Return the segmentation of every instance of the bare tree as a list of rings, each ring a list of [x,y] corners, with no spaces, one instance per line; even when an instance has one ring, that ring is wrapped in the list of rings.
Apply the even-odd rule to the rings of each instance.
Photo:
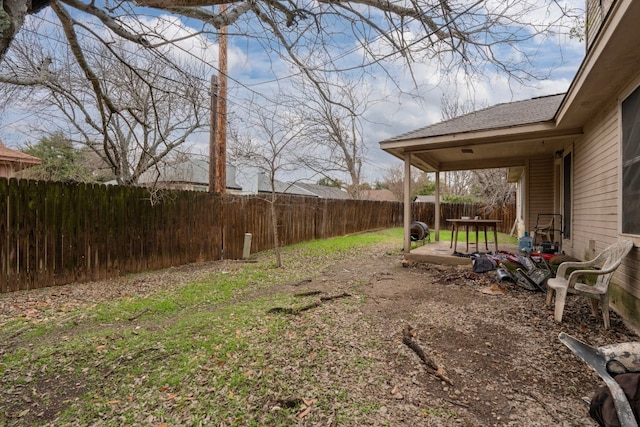
[[[504,206],[514,202],[516,193],[516,188],[514,183],[508,183],[506,169],[500,168],[498,169],[487,169],[474,171],[476,192],[482,200],[486,206],[487,214],[492,212],[501,210]]]
[[[359,188],[362,150],[362,145],[352,143],[360,138],[359,110],[350,98],[336,89],[329,74],[364,74],[376,66],[391,74],[390,64],[405,63],[411,74],[413,63],[430,64],[439,75],[446,75],[447,70],[460,69],[469,74],[498,70],[517,80],[546,77],[547,73],[533,74],[534,57],[518,47],[520,43],[574,30],[581,11],[568,8],[564,3],[533,0],[478,1],[456,0],[408,0],[405,4],[383,0],[337,2],[329,0],[293,2],[242,0],[143,0],[100,3],[89,0],[3,0],[0,9],[0,80],[9,91],[15,85],[30,89],[37,98],[57,106],[71,123],[88,125],[72,126],[78,139],[89,146],[109,164],[121,183],[135,182],[141,173],[183,142],[177,135],[181,131],[184,138],[198,126],[201,115],[195,107],[207,104],[196,98],[204,92],[201,79],[191,78],[181,62],[169,56],[167,46],[178,46],[189,39],[217,38],[219,29],[227,27],[230,34],[260,43],[268,54],[287,61],[311,83],[322,101],[341,107],[342,111],[326,109],[332,134],[340,137],[338,143],[351,149],[339,148],[355,189]],[[49,50],[28,48],[32,43],[19,44],[20,37],[33,41],[51,40],[47,30],[52,24],[62,31],[66,48],[53,44]],[[133,44],[151,60],[154,67],[133,65],[132,58],[120,49],[125,42]],[[190,22],[188,33],[167,30],[169,20],[184,18]],[[121,81],[111,77],[115,65],[136,96],[124,97]],[[181,119],[196,115],[198,122],[179,128],[179,111],[191,111]],[[156,107],[148,107],[150,103],[172,104],[168,122]],[[147,6],[167,13],[149,20]],[[192,91],[171,87],[177,80],[193,87]],[[64,77],[60,76],[61,64],[70,70]],[[79,80],[86,84],[81,91],[75,83]],[[212,8],[212,4],[229,7]]]
[[[488,65],[518,79],[543,76],[531,74],[535,56],[518,46],[522,42],[554,36],[558,32],[575,30],[583,11],[571,9],[565,2],[540,2],[536,0],[505,0],[498,2],[483,0],[409,0],[404,3],[375,0],[362,1],[354,0],[340,2],[328,0],[297,2],[276,1],[182,0],[146,0],[99,3],[79,0],[4,0],[0,9],[0,59],[4,56],[17,33],[22,29],[26,16],[37,12],[48,5],[56,11],[61,23],[67,20],[75,28],[90,20],[99,21],[113,36],[131,41],[145,47],[153,47],[173,41],[171,37],[158,37],[156,29],[145,24],[146,12],[140,7],[151,7],[202,23],[200,31],[206,33],[227,26],[235,33],[253,37],[270,50],[288,58],[312,81],[323,81],[322,74],[328,70],[361,68],[388,60],[402,59],[408,64],[415,62],[437,62],[442,69],[462,67],[466,72],[472,73]],[[361,53],[361,62],[356,65],[341,61],[356,50]],[[214,10],[211,5],[229,6]]]
[[[404,194],[404,187],[403,183],[405,178],[404,173],[404,165],[399,163],[385,169],[381,182],[376,183],[376,187],[380,189],[388,189],[395,195],[397,200],[403,200]],[[420,195],[429,195],[435,193],[435,184],[431,175],[413,167],[411,169],[411,198]]]
[[[77,45],[78,37],[67,34],[69,45],[59,45],[55,60],[45,55],[47,48],[39,44],[39,37],[33,36],[17,40],[2,67],[1,81],[16,84],[8,87],[15,91],[16,86],[21,89],[25,99],[32,99],[27,108],[48,116],[47,127],[55,126],[77,144],[87,147],[109,167],[120,184],[136,183],[141,174],[151,168],[188,139],[192,134],[208,124],[207,106],[208,92],[202,71],[182,63],[178,68],[168,55],[162,56],[148,50],[133,51],[131,43],[121,40],[112,41],[100,37],[84,40],[82,49]],[[34,76],[32,80],[21,78],[24,74]],[[69,18],[62,9],[59,16]],[[65,30],[73,31],[74,26],[70,24]]]
[[[282,192],[290,188],[290,184],[286,184],[276,179],[282,175],[299,169],[297,152],[301,144],[305,129],[300,116],[293,115],[290,109],[281,104],[268,108],[257,106],[250,117],[245,121],[243,133],[232,132],[233,136],[228,147],[230,160],[237,165],[237,178],[242,174],[251,174],[250,178],[256,180],[266,178],[270,191],[267,200],[270,205],[276,262],[278,268],[282,267],[282,261],[280,245],[277,202]]]
[[[363,189],[362,176],[362,167],[366,152],[366,146],[363,139],[363,116],[370,103],[370,92],[364,83],[344,78],[337,78],[333,84],[322,83],[323,91],[319,92],[316,85],[301,85],[292,98],[300,102],[298,110],[304,115],[306,147],[299,159],[301,163],[311,170],[326,177],[339,176],[347,176],[349,180],[344,187],[353,199],[359,199]],[[329,97],[323,97],[323,93]]]
[[[507,181],[507,170],[503,168],[468,171],[455,171],[445,172],[445,192],[452,196],[461,196],[470,195],[475,196],[486,204],[487,214],[502,207],[513,200],[515,196],[515,186]],[[479,108],[471,98],[462,103],[456,96],[457,94],[442,97],[442,120],[452,119],[465,114],[471,114]]]

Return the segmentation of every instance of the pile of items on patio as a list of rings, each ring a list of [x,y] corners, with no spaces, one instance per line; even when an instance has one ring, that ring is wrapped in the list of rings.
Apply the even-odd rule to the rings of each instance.
[[[484,272],[496,269],[499,281],[509,280],[528,290],[535,291],[545,291],[546,283],[549,278],[555,277],[555,273],[561,263],[569,261],[580,261],[562,254],[560,242],[554,241],[557,236],[561,242],[563,232],[561,228],[562,216],[558,214],[538,214],[532,237],[526,231],[519,241],[518,254],[503,252],[482,254],[480,253],[472,254],[474,272]]]
[[[579,261],[576,259],[557,252],[559,248],[556,243],[544,242],[534,251],[532,237],[525,232],[525,236],[519,239],[519,250],[517,254],[504,251],[500,251],[496,253],[477,253],[471,255],[474,272],[479,273],[495,270],[500,282],[508,280],[513,282],[527,290],[536,291],[545,291],[546,282],[549,278],[554,277],[559,264],[568,261]]]

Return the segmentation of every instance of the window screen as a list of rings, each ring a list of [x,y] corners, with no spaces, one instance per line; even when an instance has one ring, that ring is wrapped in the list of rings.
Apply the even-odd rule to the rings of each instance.
[[[622,103],[622,215],[622,232],[632,234],[640,234],[640,200],[640,86],[628,97]]]

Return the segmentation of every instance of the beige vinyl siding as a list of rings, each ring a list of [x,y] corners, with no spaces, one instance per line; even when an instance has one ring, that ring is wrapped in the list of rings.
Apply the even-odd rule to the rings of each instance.
[[[607,246],[620,238],[619,204],[620,200],[620,141],[618,121],[618,102],[609,106],[607,110],[593,120],[591,126],[584,127],[585,136],[574,144],[573,203],[573,222],[572,247],[566,253],[583,260],[591,259]],[[614,275],[613,282],[636,298],[640,297],[640,284],[637,279],[640,275],[640,263],[637,249],[634,249]],[[623,304],[615,299],[611,301],[614,308],[620,308]],[[590,239],[595,242],[595,250],[589,250]],[[634,319],[633,323],[640,325],[640,319]]]
[[[538,213],[554,213],[554,179],[553,158],[550,156],[543,158],[538,158],[529,160],[528,189],[527,218],[526,229],[532,231],[536,224]]]
[[[617,114],[617,108],[611,108],[590,128],[585,128],[585,137],[576,143],[574,147],[573,227],[573,244],[574,256],[583,259],[589,258],[589,241],[593,239],[596,243],[596,253],[616,240],[618,235],[619,153]]]

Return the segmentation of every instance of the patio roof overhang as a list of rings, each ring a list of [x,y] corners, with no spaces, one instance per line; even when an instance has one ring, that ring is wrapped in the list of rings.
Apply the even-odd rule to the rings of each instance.
[[[581,129],[557,129],[553,121],[508,128],[436,136],[397,141],[380,142],[381,148],[398,158],[403,160],[406,153],[411,153],[411,164],[425,172],[467,170],[524,166],[527,159],[552,155],[563,148],[565,143],[583,134]]]

